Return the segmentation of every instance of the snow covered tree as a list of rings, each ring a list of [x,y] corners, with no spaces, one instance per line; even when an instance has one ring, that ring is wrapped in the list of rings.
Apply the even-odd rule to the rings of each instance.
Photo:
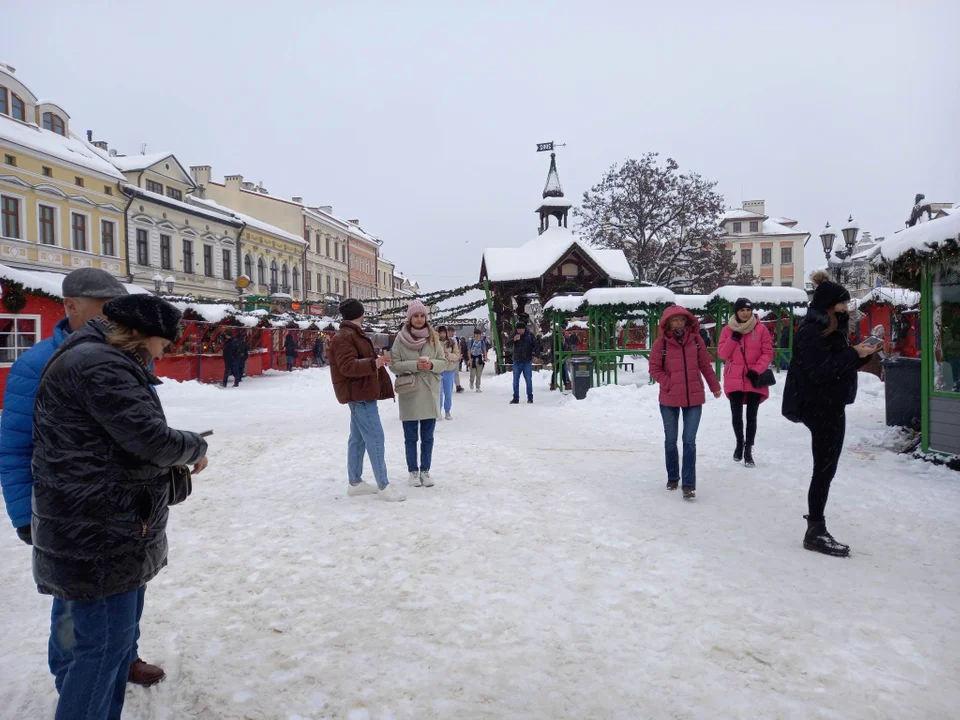
[[[716,184],[695,173],[680,173],[678,163],[669,157],[663,165],[658,161],[659,153],[650,152],[638,159],[628,159],[621,165],[614,164],[591,190],[584,193],[582,204],[576,211],[582,234],[599,247],[623,250],[638,280],[684,292],[706,291],[732,282],[738,271],[729,251],[720,240],[722,233],[719,221],[724,208],[723,197],[715,191]]]

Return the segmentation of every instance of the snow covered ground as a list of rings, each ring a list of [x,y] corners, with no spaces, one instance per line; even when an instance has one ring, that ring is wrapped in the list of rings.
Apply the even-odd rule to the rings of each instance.
[[[854,550],[849,560],[818,556],[801,548],[810,461],[807,432],[779,416],[779,388],[761,411],[756,470],[733,464],[727,401],[709,401],[700,432],[698,498],[691,503],[666,490],[656,389],[643,384],[596,389],[582,402],[546,391],[547,375],[539,374],[536,405],[509,406],[508,379],[487,378],[484,394],[456,395],[453,420],[438,427],[433,489],[410,489],[407,503],[387,504],[373,497],[347,498],[344,457],[349,412],[334,401],[326,369],[251,378],[237,390],[171,382],[160,390],[170,419],[178,427],[215,430],[210,470],[197,478],[192,499],[171,511],[169,566],[148,588],[140,655],[165,667],[169,677],[155,689],[129,688],[125,718],[167,720],[210,718],[266,720],[428,718],[955,718],[960,700],[960,475],[884,450],[895,435],[882,425],[882,385],[864,375],[860,400],[850,413],[847,446],[828,508],[829,528]],[[28,551],[9,530],[0,534],[0,718],[51,718],[57,697],[44,661],[50,600],[34,592]],[[395,404],[381,403],[393,480],[405,481],[401,428]]]

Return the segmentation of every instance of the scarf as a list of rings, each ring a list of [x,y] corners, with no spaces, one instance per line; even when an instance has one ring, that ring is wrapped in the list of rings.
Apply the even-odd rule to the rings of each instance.
[[[742,323],[738,321],[736,314],[733,314],[728,321],[728,326],[734,331],[744,335],[751,333],[757,325],[757,319],[755,315],[751,315],[748,321]]]
[[[424,347],[430,335],[427,325],[420,329],[413,328],[410,324],[405,324],[401,330],[398,336],[403,344],[416,351],[421,351]]]

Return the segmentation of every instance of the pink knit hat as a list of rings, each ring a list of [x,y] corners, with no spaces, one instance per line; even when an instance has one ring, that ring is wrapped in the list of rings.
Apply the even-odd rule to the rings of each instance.
[[[410,321],[415,314],[423,314],[429,318],[429,310],[420,300],[413,300],[408,307],[405,320]]]

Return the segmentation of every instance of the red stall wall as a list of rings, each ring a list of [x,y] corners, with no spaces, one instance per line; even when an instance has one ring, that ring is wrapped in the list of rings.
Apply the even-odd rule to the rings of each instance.
[[[4,302],[0,298],[0,314],[8,316],[15,316],[21,319],[25,319],[30,316],[38,316],[39,326],[39,341],[52,336],[55,325],[66,316],[62,304],[46,298],[34,296],[27,294],[25,307],[17,313],[11,313],[7,308]],[[2,397],[5,390],[7,377],[12,363],[1,363],[0,368],[0,409],[2,409]]]

